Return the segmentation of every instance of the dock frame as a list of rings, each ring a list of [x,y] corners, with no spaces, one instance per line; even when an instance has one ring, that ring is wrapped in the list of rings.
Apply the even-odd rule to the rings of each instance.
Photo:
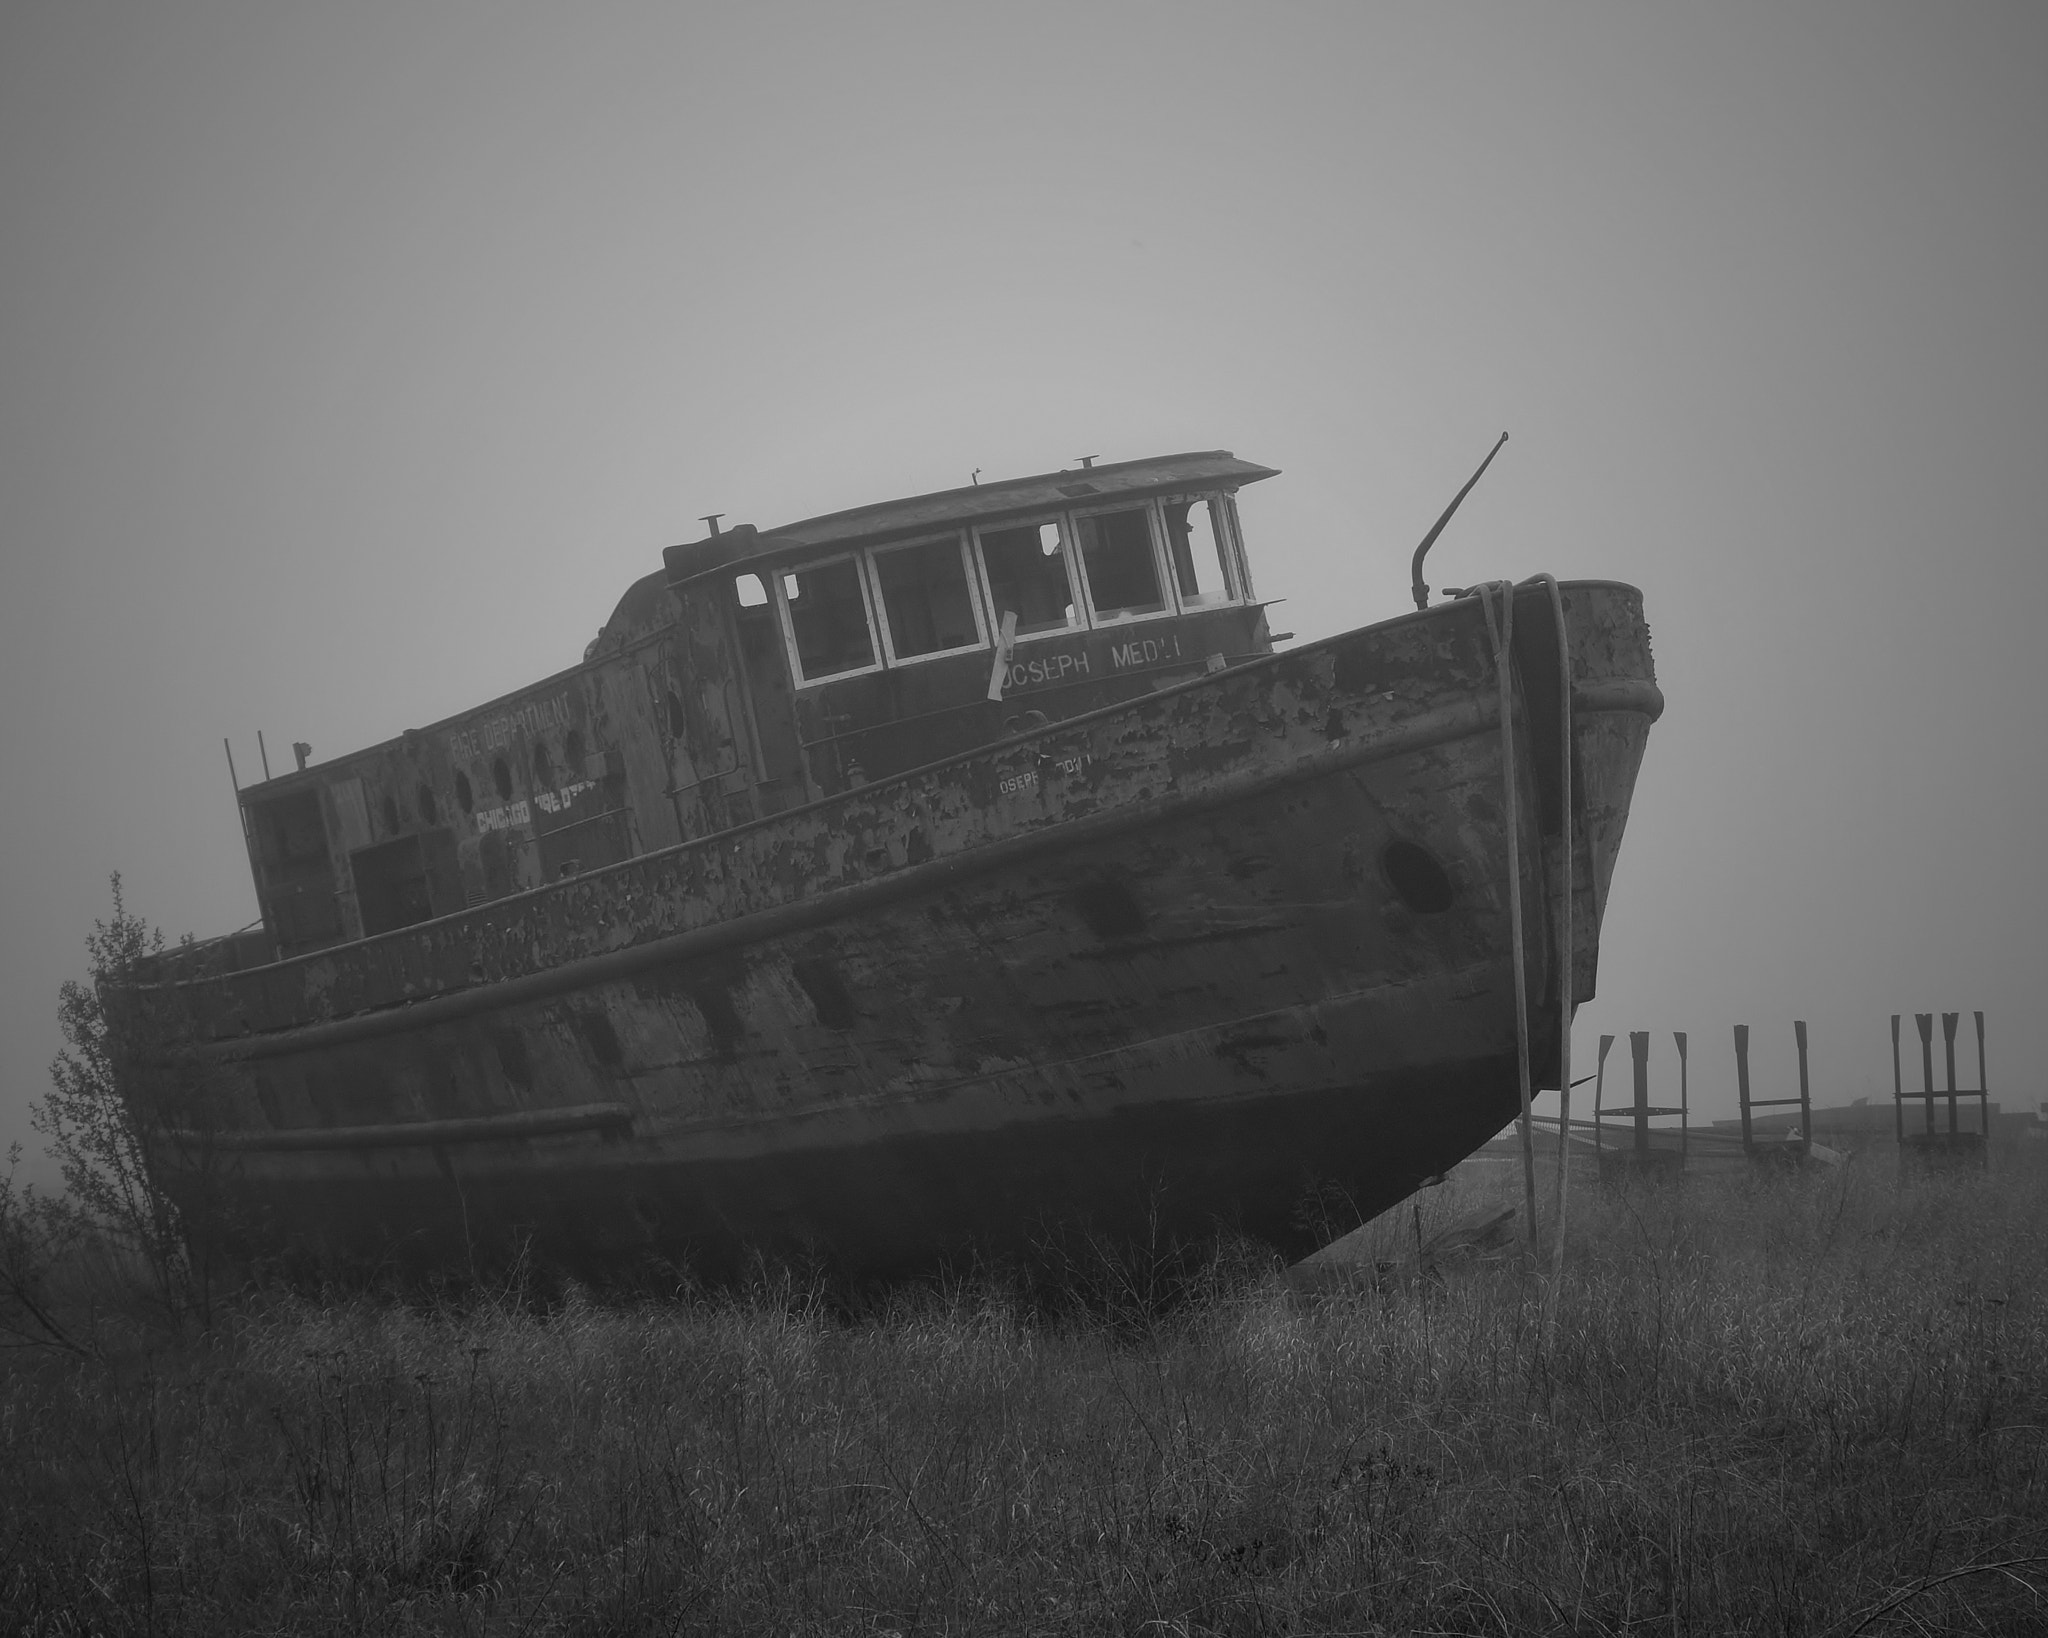
[[[1802,1163],[1809,1158],[1813,1141],[1807,1027],[1805,1020],[1794,1020],[1794,1031],[1797,1050],[1799,1091],[1797,1097],[1756,1098],[1752,1095],[1749,1064],[1749,1025],[1733,1025],[1740,1106],[1742,1147],[1749,1159],[1767,1164]],[[1796,1106],[1801,1110],[1798,1142],[1762,1144],[1756,1141],[1751,1123],[1754,1109]]]
[[[1683,1173],[1689,1145],[1689,1083],[1686,1032],[1673,1031],[1679,1060],[1681,1102],[1676,1106],[1655,1106],[1648,1102],[1648,1064],[1650,1031],[1630,1032],[1633,1100],[1615,1112],[1629,1120],[1633,1129],[1631,1145],[1609,1151],[1604,1144],[1604,1072],[1607,1055],[1617,1038],[1611,1035],[1600,1036],[1597,1065],[1594,1122],[1597,1163],[1603,1180],[1623,1175],[1674,1176]],[[1650,1117],[1678,1115],[1678,1150],[1652,1148],[1650,1141]]]
[[[1960,1013],[1941,1013],[1946,1065],[1946,1088],[1936,1090],[1932,1054],[1933,1014],[1914,1014],[1922,1049],[1923,1089],[1916,1092],[1903,1087],[1900,1049],[1901,1015],[1890,1016],[1895,1092],[1895,1124],[1902,1171],[1916,1166],[1923,1171],[1973,1164],[1981,1170],[1989,1167],[1990,1113],[1985,1058],[1985,1014],[1976,1010],[1974,1017],[1979,1073],[1976,1089],[1957,1087],[1956,1042]],[[1979,1127],[1975,1133],[1959,1129],[1959,1100],[1972,1097],[1979,1101]],[[1904,1109],[1909,1101],[1920,1101],[1924,1110],[1924,1129],[1909,1133]],[[1937,1130],[1935,1108],[1938,1099],[1947,1101],[1946,1130]]]

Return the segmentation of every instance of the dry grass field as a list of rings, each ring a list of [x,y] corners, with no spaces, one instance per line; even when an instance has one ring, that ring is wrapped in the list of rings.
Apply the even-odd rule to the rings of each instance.
[[[1813,1634],[2048,1631],[2048,1171],[1899,1186],[1880,1166],[1795,1181],[1696,1178],[1679,1187],[1575,1191],[1569,1264],[1546,1347],[1543,1281],[1506,1257],[1418,1277],[1409,1269],[1308,1301],[1242,1250],[1212,1262],[1193,1293],[1162,1307],[1141,1264],[1103,1262],[1086,1305],[1024,1303],[993,1281],[896,1295],[852,1315],[790,1279],[742,1293],[625,1299],[500,1293],[440,1301],[247,1295],[201,1334],[100,1317],[93,1358],[17,1348],[0,1365],[0,1630],[38,1634],[447,1633]],[[1501,1182],[1455,1184],[1426,1198],[1425,1231]],[[1415,1226],[1407,1208],[1388,1219],[1387,1262]]]

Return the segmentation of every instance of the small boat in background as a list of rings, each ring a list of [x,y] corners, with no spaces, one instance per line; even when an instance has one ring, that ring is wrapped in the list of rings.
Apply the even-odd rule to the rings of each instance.
[[[1603,581],[1493,589],[1277,652],[1240,533],[1237,492],[1275,473],[1216,450],[1093,466],[872,505],[767,531],[717,526],[630,587],[580,663],[469,712],[240,792],[261,928],[171,952],[135,975],[130,1001],[179,1018],[178,1042],[126,1089],[156,1125],[156,1168],[195,1233],[234,1255],[289,1254],[321,1265],[471,1270],[521,1253],[591,1274],[656,1256],[720,1277],[757,1252],[805,1256],[857,1275],[922,1269],[970,1251],[1022,1253],[1067,1223],[1110,1235],[1237,1228],[1296,1252],[1371,1215],[1480,1146],[1517,1112],[1520,1064],[1555,1081],[1561,996],[1591,997],[1600,918],[1648,729],[1661,710],[1638,591]],[[1521,860],[1521,963],[1512,938],[1509,855]]]

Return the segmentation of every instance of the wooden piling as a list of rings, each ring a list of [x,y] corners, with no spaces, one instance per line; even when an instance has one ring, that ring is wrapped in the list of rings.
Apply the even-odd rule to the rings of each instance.
[[[1948,1132],[1952,1139],[1959,1131],[1959,1119],[1955,1054],[1955,1042],[1959,1020],[1959,1013],[1945,1011],[1942,1015],[1947,1093]]]
[[[1802,1141],[1810,1148],[1813,1141],[1809,1070],[1807,1026],[1805,1020],[1795,1020],[1794,1025],[1798,1062]]]
[[[1737,1024],[1732,1027],[1736,1054],[1742,1142],[1745,1153],[1749,1152],[1753,1143],[1750,1078],[1749,1073],[1749,1027],[1745,1024]]]
[[[1648,1071],[1649,1031],[1630,1032],[1633,1090],[1634,1153],[1645,1160],[1650,1151],[1649,1126]]]
[[[1682,1168],[1689,1155],[1689,1090],[1687,1044],[1687,1033],[1683,1031],[1674,1031],[1674,1038],[1680,1066],[1681,1094],[1680,1162]]]
[[[1902,1079],[1900,1044],[1901,1016],[1894,1013],[1890,1021],[1895,1090],[1895,1134],[1898,1147],[1903,1152],[1905,1140],[1903,1117],[1904,1099]]]
[[[1923,1062],[1923,1089],[1926,1095],[1924,1101],[1926,1134],[1931,1136],[1935,1133],[1934,1098],[1935,1084],[1932,1057],[1932,1038],[1933,1014],[1915,1014],[1917,1028],[1921,1042]]]

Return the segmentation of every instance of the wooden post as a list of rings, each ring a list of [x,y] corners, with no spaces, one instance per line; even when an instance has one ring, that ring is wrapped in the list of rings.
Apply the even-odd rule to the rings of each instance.
[[[1807,1026],[1804,1020],[1795,1020],[1795,1035],[1798,1059],[1802,1139],[1809,1151],[1813,1141],[1808,1065],[1808,1047]]]
[[[1991,1077],[1985,1074],[1985,1014],[1976,1014],[1976,1122],[1985,1134],[1985,1171],[1991,1170]]]
[[[1733,1028],[1737,1065],[1742,1142],[1746,1154],[1751,1148],[1753,1143],[1751,1099],[1748,1053],[1749,1041],[1749,1027],[1745,1024],[1736,1024]]]
[[[1687,1032],[1677,1031],[1674,1036],[1680,1064],[1681,1078],[1681,1165],[1689,1152],[1689,1092],[1687,1054]]]
[[[1985,1069],[1985,1029],[1984,1014],[1978,1010],[1974,1015],[1979,1061],[1980,1122],[1984,1135],[1987,1168],[1989,1164],[1989,1142],[1990,1138],[1988,1096],[1988,1079]]]
[[[1915,1014],[1916,1026],[1921,1040],[1923,1063],[1923,1089],[1928,1095],[1923,1101],[1925,1112],[1925,1131],[1930,1137],[1935,1131],[1933,1094],[1934,1090],[1934,1076],[1931,1050],[1933,1014]]]
[[[1599,1039],[1596,1067],[1595,1121],[1596,1155],[1604,1149],[1602,1116],[1604,1108],[1604,1070],[1606,1058],[1617,1037],[1604,1033]]]
[[[1900,1048],[1901,1015],[1893,1014],[1890,1021],[1895,1090],[1895,1136],[1902,1155],[1904,1150],[1903,1093]]]
[[[1948,1132],[1952,1137],[1959,1131],[1957,1087],[1955,1059],[1955,1043],[1960,1014],[1953,1012],[1943,1012],[1942,1019],[1945,1052],[1948,1117]]]
[[[1630,1032],[1630,1043],[1633,1069],[1634,1121],[1634,1152],[1639,1157],[1647,1157],[1650,1151],[1648,1103],[1648,1064],[1649,1032]]]

